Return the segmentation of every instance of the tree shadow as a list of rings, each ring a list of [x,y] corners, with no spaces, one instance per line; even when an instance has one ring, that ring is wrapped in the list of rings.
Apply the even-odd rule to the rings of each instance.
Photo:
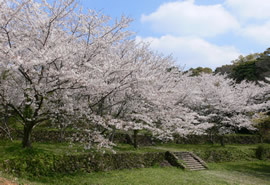
[[[226,165],[224,168],[228,170],[233,171],[239,172],[245,174],[249,176],[253,176],[259,178],[265,179],[270,181],[270,165],[269,161],[264,164],[263,165],[263,161],[255,161],[246,163],[248,162],[243,163],[239,162],[235,163],[227,164]]]
[[[18,156],[18,157],[29,156],[29,155],[31,156],[41,154],[45,152],[45,150],[38,148],[22,148],[22,147],[21,143],[17,142],[8,142],[3,144],[3,141],[1,144],[1,151],[3,156],[1,157],[5,157],[4,156],[8,158]]]

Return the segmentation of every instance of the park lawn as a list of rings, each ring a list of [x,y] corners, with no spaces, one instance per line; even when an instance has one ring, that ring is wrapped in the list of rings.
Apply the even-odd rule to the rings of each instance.
[[[241,144],[228,145],[227,144],[225,148],[218,144],[210,145],[212,144],[197,144],[199,145],[191,144],[180,144],[169,143],[165,144],[158,144],[154,146],[143,146],[136,149],[131,145],[127,144],[119,144],[113,148],[113,152],[120,153],[130,152],[135,153],[158,152],[162,152],[169,151],[173,152],[182,151],[198,151],[221,150],[228,150],[237,152],[240,150],[246,153],[255,154],[255,150],[260,144],[241,145]],[[41,153],[48,153],[56,155],[66,155],[73,154],[71,155],[82,154],[86,154],[93,151],[89,150],[85,150],[81,144],[74,144],[70,145],[69,143],[51,143],[33,142],[33,147],[29,152],[29,149],[22,149],[21,145],[21,141],[17,140],[13,141],[14,142],[8,141],[0,140],[0,160],[28,153],[28,152]],[[270,144],[264,144],[265,146],[270,147]],[[106,152],[111,153],[111,150],[105,150]]]
[[[131,152],[135,153],[158,152],[170,151],[174,152],[181,151],[197,151],[216,150],[220,150],[224,149],[229,150],[241,150],[248,153],[250,152],[254,153],[254,151],[260,144],[241,145],[241,144],[230,145],[226,145],[226,147],[222,147],[221,145],[217,144],[212,145],[210,144],[197,144],[199,145],[191,144],[180,144],[169,143],[165,144],[158,144],[154,146],[142,146],[136,149],[131,145],[127,144],[119,144],[112,149],[118,153]],[[85,150],[81,144],[74,144],[70,145],[69,143],[50,143],[34,142],[32,150],[37,153],[49,153],[57,155],[65,155],[72,154],[72,155],[89,153],[92,150]],[[0,159],[4,159],[13,156],[20,155],[28,149],[22,149],[21,145],[21,141],[17,140],[13,141],[14,142],[0,140]],[[270,144],[263,144],[266,146],[270,147]],[[107,152],[113,152],[110,150],[104,150]]]
[[[217,150],[231,150],[229,149],[236,150],[240,150],[246,152],[253,152],[254,154],[254,150],[261,144],[229,144],[224,147],[223,147],[219,144],[182,144],[168,143],[164,143],[162,144],[157,144],[153,146],[144,146],[137,148],[139,149],[134,149],[132,145],[124,144],[119,144],[113,149],[117,152],[134,152],[139,153],[150,152],[169,151],[173,152],[184,151],[196,151]],[[262,144],[266,147],[270,147],[270,144],[263,143],[265,144]]]
[[[23,149],[22,146],[21,141],[17,140],[13,141],[14,142],[0,140],[0,159],[6,159],[12,157],[20,156],[23,155],[27,155],[29,152],[38,154],[39,153],[50,153],[56,155],[81,154],[86,152],[81,145],[77,144],[78,145],[71,145],[68,143],[40,143],[36,142],[32,144],[32,149]]]
[[[50,143],[34,142],[32,145],[32,149],[23,149],[21,143],[22,142],[18,140],[12,141],[14,142],[8,141],[0,140],[0,160],[23,155],[27,155],[29,152],[32,153],[38,154],[39,153],[43,154],[46,153],[57,155],[73,155],[86,154],[90,152],[98,152],[95,150],[84,150],[84,149],[83,145],[79,144],[73,144],[62,142],[64,143]],[[136,149],[131,145],[125,144],[119,144],[112,149],[114,150],[106,149],[104,150],[105,152],[110,153],[115,153],[113,152],[122,153],[128,152],[137,153],[155,152],[159,152],[168,151],[165,149],[159,149],[151,146],[143,147]]]
[[[71,174],[55,174],[49,177],[43,176],[38,177],[28,176],[17,177],[16,181],[20,183],[31,184],[100,184],[179,184],[259,184],[270,185],[270,161],[259,161],[252,157],[251,161],[240,160],[235,160],[234,162],[208,163],[209,170],[197,171],[186,171],[173,167],[160,167],[158,166],[150,168],[118,170],[106,172],[83,173]],[[11,143],[10,141],[0,141],[0,160],[3,160],[17,156],[26,156],[30,153],[38,154],[49,153],[57,155],[71,154],[73,155],[86,153],[91,151],[84,151],[82,146],[78,144],[72,147],[67,143],[33,143],[33,149],[21,149],[21,141],[15,141]],[[206,145],[166,144],[159,144],[155,146],[140,147],[139,149],[135,149],[130,145],[124,144],[120,144],[113,149],[119,153],[130,152],[141,153],[163,151],[206,151],[214,149],[215,150],[235,150],[236,153],[240,150],[247,153],[254,153],[254,150],[260,145],[228,145],[224,148],[219,145]],[[0,169],[0,176],[10,179],[15,179],[12,176],[4,173],[4,169]],[[270,144],[266,144],[265,145],[270,146]]]
[[[183,170],[173,167],[158,167],[124,170],[118,170],[107,172],[82,173],[74,174],[75,175],[60,174],[49,177],[41,177],[29,179],[25,179],[21,178],[17,179],[17,182],[30,184],[34,185],[51,184],[63,185],[67,184],[72,185],[91,185],[95,184],[104,185],[124,185],[128,184],[137,185],[141,185],[145,184],[150,185],[178,184],[199,185],[211,184],[216,185],[230,184],[257,185],[270,185],[270,161],[261,161],[258,160],[254,161],[227,162],[221,163],[209,163],[209,170],[197,171],[191,171]],[[4,175],[4,177],[12,178],[10,176]]]
[[[257,148],[260,144],[229,144],[224,146],[226,147],[223,147],[219,144],[180,144],[170,143],[167,143],[163,144],[159,144],[155,146],[153,146],[154,148],[164,150],[168,150],[173,152],[182,151],[191,151],[202,150],[221,149],[226,149],[224,148],[232,149],[251,150],[253,150]],[[262,145],[269,146],[270,148],[270,144],[264,144]]]

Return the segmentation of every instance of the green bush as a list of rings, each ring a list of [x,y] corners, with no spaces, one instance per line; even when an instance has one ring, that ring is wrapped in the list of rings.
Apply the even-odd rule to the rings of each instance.
[[[256,157],[261,160],[268,159],[270,159],[270,147],[264,146],[265,145],[261,145],[257,147],[256,152]]]
[[[232,134],[230,135],[224,135],[224,139],[225,145],[228,144],[253,144],[260,143],[260,137],[257,135],[250,135],[236,134]],[[176,135],[175,138],[174,142],[178,144],[205,144],[210,143],[210,136],[206,135],[188,135],[188,136],[184,138]],[[217,135],[216,135],[212,137],[212,142],[216,144],[219,144],[220,142],[219,136]]]
[[[154,166],[164,161],[165,156],[165,152],[152,152],[150,153],[139,154],[137,153],[123,153],[115,154],[107,153],[103,154],[99,153],[93,153],[77,155],[58,155],[38,153],[13,157],[5,160],[0,161],[0,164],[4,170],[8,173],[18,176],[26,175],[30,177],[49,176],[59,173],[65,173],[88,172],[106,171],[120,169],[126,169],[148,167]]]
[[[25,156],[12,158],[2,161],[2,165],[6,172],[10,173],[17,176],[28,174],[28,176],[47,176],[51,175],[54,171],[54,157],[51,155],[43,154],[40,154],[36,155],[30,155],[26,157]]]
[[[244,160],[250,160],[255,157],[254,154],[254,152],[250,151],[249,152],[240,150],[238,149],[227,147],[226,148],[218,149],[199,150],[194,151],[194,153],[200,157],[202,159],[207,162],[226,162]]]

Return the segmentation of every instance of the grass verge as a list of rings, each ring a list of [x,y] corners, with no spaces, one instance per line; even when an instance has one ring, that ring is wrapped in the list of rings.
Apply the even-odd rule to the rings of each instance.
[[[73,185],[123,185],[127,184],[138,185],[150,184],[159,185],[167,184],[174,185],[184,184],[193,185],[212,185],[220,184],[218,185],[238,184],[249,185],[253,184],[260,185],[270,185],[270,161],[242,161],[240,162],[210,163],[209,164],[209,170],[197,171],[186,171],[173,167],[162,167],[164,168],[157,167],[137,169],[127,170],[118,170],[107,172],[81,173],[74,174],[72,175],[60,174],[50,177],[41,177],[34,179],[23,179],[21,178],[16,180],[20,183],[25,183],[34,185],[53,184],[62,185],[66,184]]]

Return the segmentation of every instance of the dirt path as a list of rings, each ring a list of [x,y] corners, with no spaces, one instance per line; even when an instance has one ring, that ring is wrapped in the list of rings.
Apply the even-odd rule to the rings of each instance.
[[[0,178],[0,185],[19,185],[17,183],[10,181],[1,177]]]

